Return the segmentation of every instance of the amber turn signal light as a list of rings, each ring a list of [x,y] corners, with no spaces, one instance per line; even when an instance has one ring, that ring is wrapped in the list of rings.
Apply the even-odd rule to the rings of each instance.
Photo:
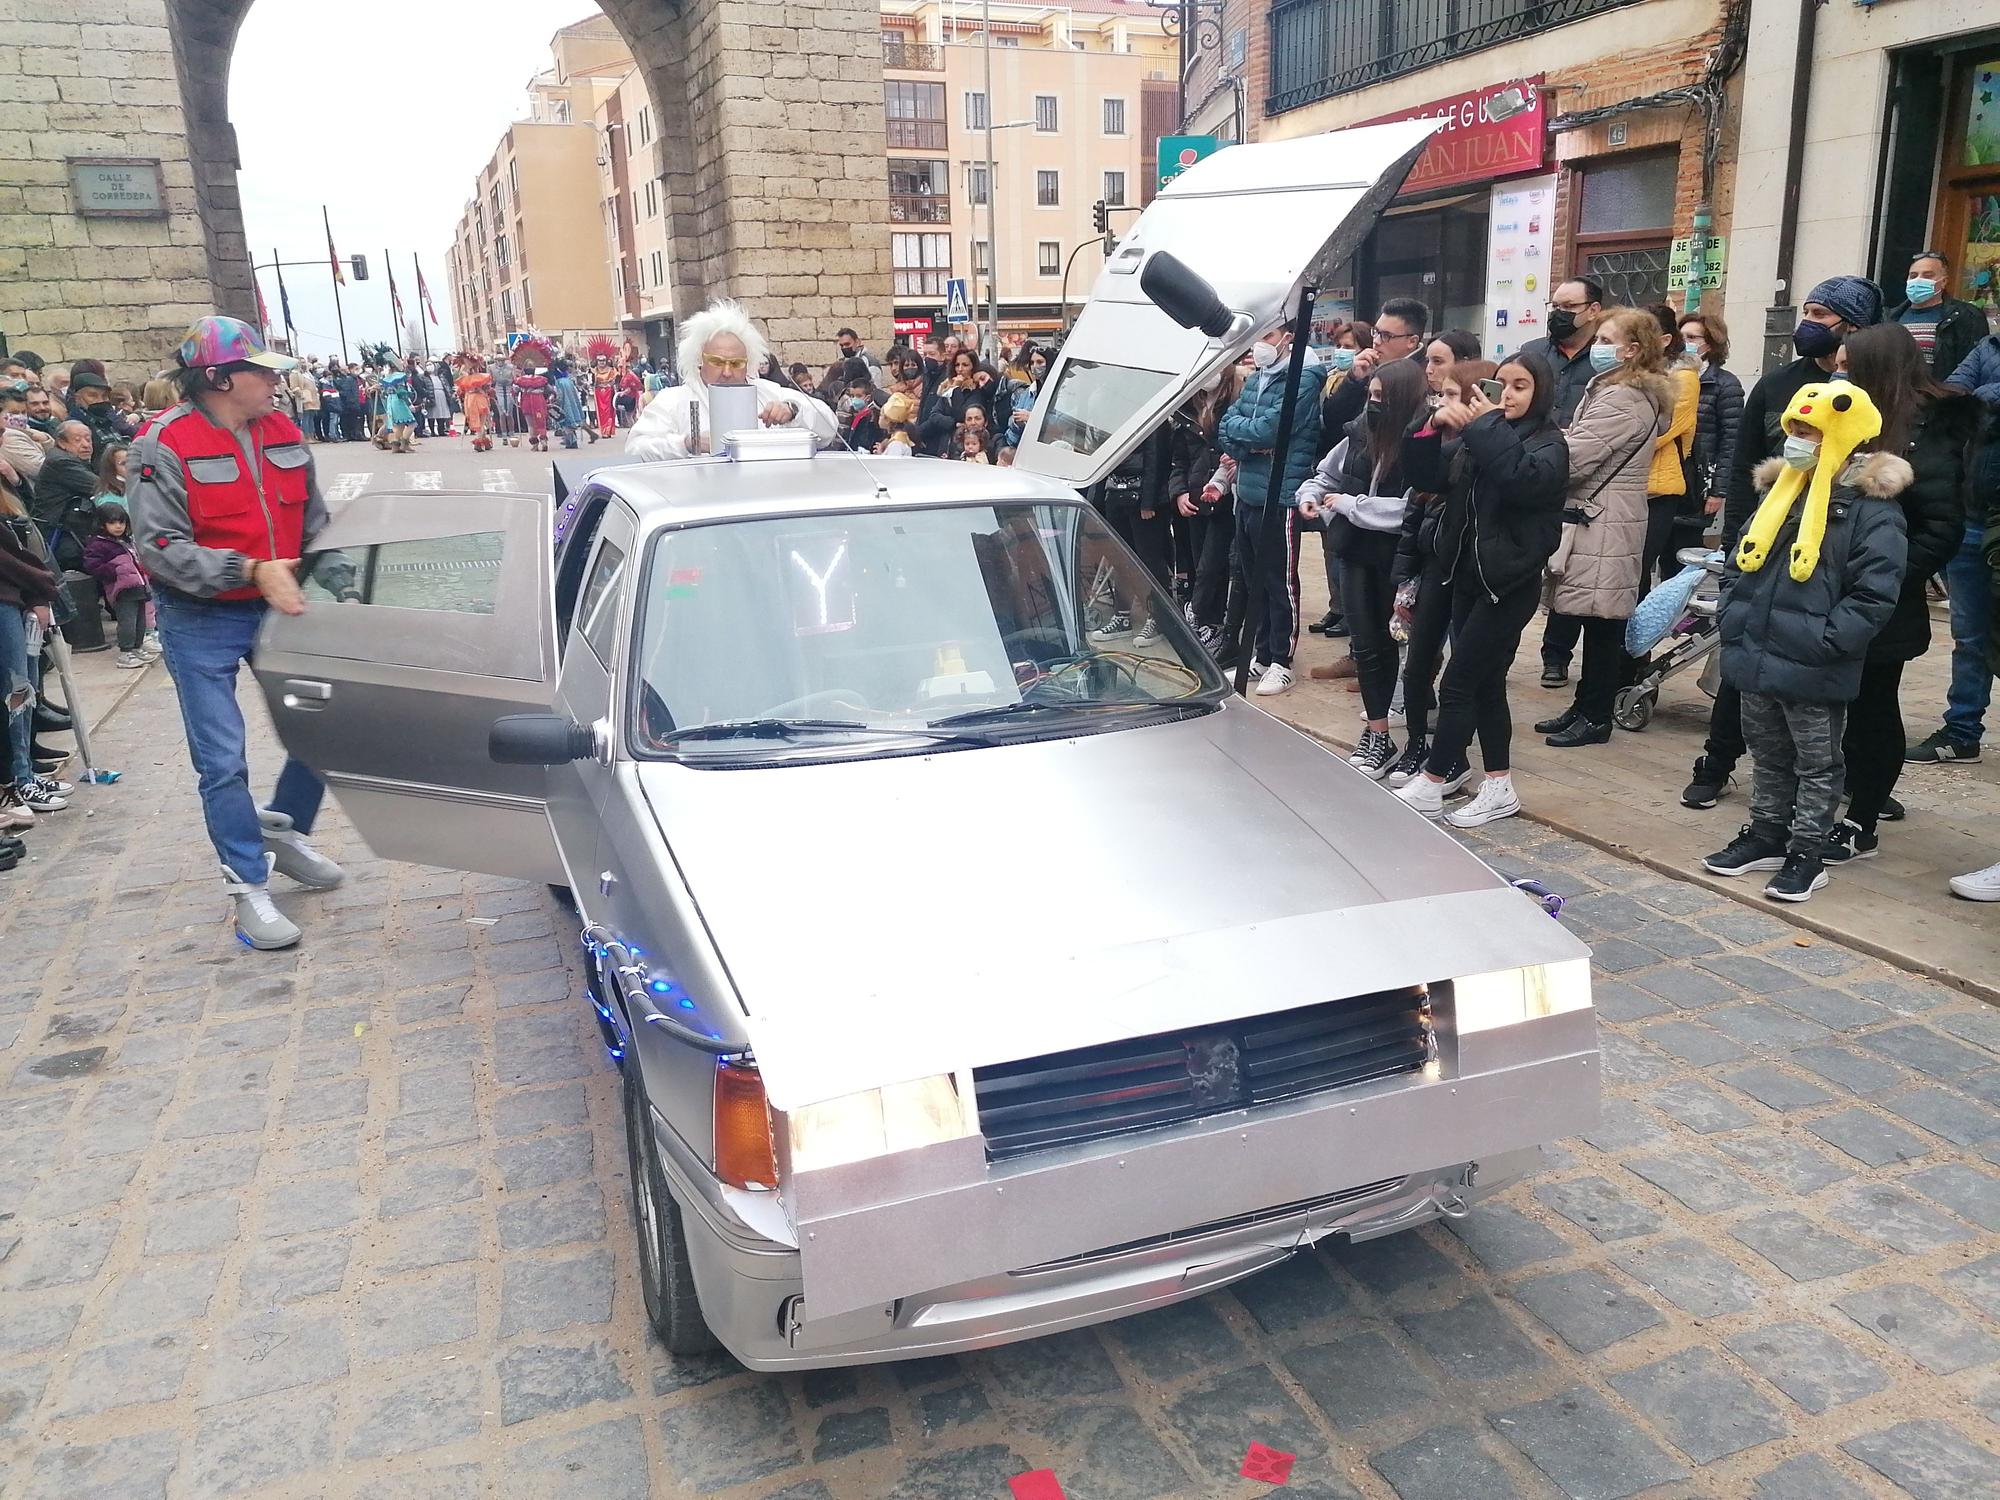
[[[744,1189],[775,1190],[777,1177],[770,1113],[761,1076],[755,1066],[719,1060],[715,1075],[713,1128],[716,1175],[724,1182]]]

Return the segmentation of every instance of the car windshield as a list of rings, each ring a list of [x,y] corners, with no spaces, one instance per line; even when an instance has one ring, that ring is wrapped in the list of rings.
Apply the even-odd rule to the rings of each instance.
[[[988,743],[1207,708],[1224,695],[1225,682],[1164,592],[1094,510],[1081,504],[1017,503],[721,522],[665,533],[655,542],[643,592],[634,734],[636,753],[765,758],[883,753],[900,736],[913,745]]]

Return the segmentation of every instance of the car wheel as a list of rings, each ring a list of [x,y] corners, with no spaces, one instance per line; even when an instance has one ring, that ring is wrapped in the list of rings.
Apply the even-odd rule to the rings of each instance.
[[[678,1355],[706,1354],[720,1347],[702,1313],[684,1239],[680,1211],[669,1190],[648,1118],[648,1107],[635,1058],[624,1074],[624,1101],[633,1211],[639,1247],[639,1276],[648,1318],[669,1352]]]

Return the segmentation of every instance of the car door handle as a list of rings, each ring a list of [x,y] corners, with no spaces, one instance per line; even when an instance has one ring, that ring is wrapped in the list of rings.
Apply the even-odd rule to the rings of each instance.
[[[282,703],[286,708],[302,711],[318,711],[324,708],[332,697],[332,687],[330,683],[301,679],[286,679],[283,685]]]

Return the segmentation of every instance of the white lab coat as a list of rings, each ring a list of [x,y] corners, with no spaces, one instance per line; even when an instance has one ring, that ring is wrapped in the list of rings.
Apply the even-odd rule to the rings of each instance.
[[[644,461],[680,460],[691,456],[686,443],[691,429],[690,407],[699,406],[700,430],[710,452],[714,451],[707,386],[696,379],[661,391],[640,412],[627,439],[626,454]],[[754,380],[759,410],[779,401],[793,405],[795,415],[790,422],[779,425],[810,430],[821,444],[834,441],[838,430],[832,412],[814,396],[759,378]]]

